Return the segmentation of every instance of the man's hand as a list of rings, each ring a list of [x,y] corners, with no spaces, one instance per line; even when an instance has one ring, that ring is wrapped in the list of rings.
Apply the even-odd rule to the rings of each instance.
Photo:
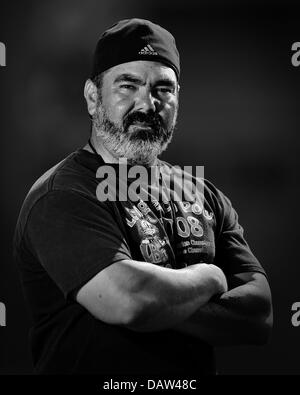
[[[222,294],[228,291],[228,287],[227,280],[223,272],[218,266],[212,264],[208,266],[213,273],[213,276],[217,284],[216,289],[215,295]],[[190,266],[190,267],[194,266],[199,267],[199,265],[207,265],[202,263],[200,264],[194,265]]]

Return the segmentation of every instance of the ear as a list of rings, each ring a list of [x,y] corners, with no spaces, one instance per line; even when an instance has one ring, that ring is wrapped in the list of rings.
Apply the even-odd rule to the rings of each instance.
[[[84,96],[86,100],[87,103],[87,107],[88,111],[91,116],[95,113],[97,104],[97,97],[98,99],[97,89],[96,85],[89,79],[88,79],[85,84],[84,89]]]

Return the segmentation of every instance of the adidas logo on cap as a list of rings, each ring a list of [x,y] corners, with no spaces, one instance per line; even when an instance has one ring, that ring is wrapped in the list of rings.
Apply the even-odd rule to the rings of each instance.
[[[149,43],[148,45],[141,49],[139,52],[140,55],[158,55],[158,54]]]

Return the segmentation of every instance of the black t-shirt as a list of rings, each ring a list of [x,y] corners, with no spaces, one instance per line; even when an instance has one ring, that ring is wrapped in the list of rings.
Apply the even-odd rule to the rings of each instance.
[[[176,269],[199,262],[213,263],[221,267],[226,275],[252,271],[266,273],[250,250],[243,236],[243,228],[239,225],[237,215],[228,198],[208,181],[203,180],[204,205],[191,201],[163,201],[155,198],[136,202],[128,201],[104,202],[96,198],[99,180],[96,176],[100,165],[105,165],[101,158],[80,148],[46,173],[33,185],[23,204],[15,232],[14,251],[20,272],[24,293],[32,313],[33,323],[30,333],[30,343],[36,373],[86,373],[101,374],[106,373],[135,374],[174,373],[207,374],[215,372],[214,349],[203,341],[170,330],[150,333],[139,333],[120,326],[107,324],[95,318],[75,300],[76,291],[99,272],[109,265],[124,259],[133,259]],[[160,161],[167,167],[172,170],[172,166]]]

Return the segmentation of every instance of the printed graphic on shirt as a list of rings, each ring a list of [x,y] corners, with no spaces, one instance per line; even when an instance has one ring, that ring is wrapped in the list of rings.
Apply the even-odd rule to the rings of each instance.
[[[139,248],[144,260],[155,264],[164,265],[165,263],[172,266],[169,259],[172,254],[168,254],[168,250],[171,251],[171,247],[167,236],[162,228],[157,217],[149,207],[148,204],[140,200],[136,207],[136,205],[132,204],[132,208],[125,208],[128,215],[126,218],[126,224],[138,234],[133,235],[139,243]]]
[[[214,222],[214,218],[213,213],[203,208],[202,200],[195,202],[189,202],[185,201],[181,202],[174,202],[176,222],[175,232],[176,236],[176,244],[175,248],[176,252],[176,256],[185,266],[201,262],[212,263],[215,251],[214,246],[214,234],[213,230]]]
[[[214,255],[214,234],[213,230],[214,220],[213,214],[207,210],[198,202],[160,202],[155,199],[150,199],[149,205],[141,199],[137,205],[127,201],[126,212],[126,224],[131,229],[132,235],[132,239],[138,242],[138,247],[142,256],[145,261],[168,267],[178,268],[201,262],[212,263]]]

